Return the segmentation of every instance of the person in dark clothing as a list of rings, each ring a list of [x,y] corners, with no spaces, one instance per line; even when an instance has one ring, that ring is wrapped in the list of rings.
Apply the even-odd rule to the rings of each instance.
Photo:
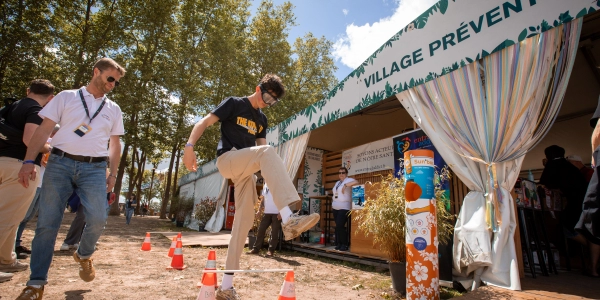
[[[7,131],[0,135],[0,194],[2,198],[0,202],[0,282],[8,280],[12,277],[9,273],[27,270],[29,265],[18,261],[15,249],[15,243],[17,231],[20,223],[24,218],[34,198],[40,178],[34,178],[32,184],[24,189],[19,183],[18,172],[23,165],[27,165],[35,174],[40,172],[42,154],[48,152],[50,145],[46,144],[47,138],[37,141],[32,137],[38,126],[42,123],[42,119],[38,114],[46,104],[54,98],[54,87],[49,80],[37,79],[32,81],[27,89],[27,96],[7,107],[2,118],[4,131],[11,127],[15,135],[9,136]],[[33,150],[29,148],[33,142],[39,142],[41,146]],[[31,150],[31,157],[26,158],[27,150]]]
[[[126,224],[129,225],[136,206],[137,206],[136,194],[131,194],[130,197],[130,199],[126,200],[125,206],[126,208]]]
[[[580,233],[585,236],[588,242],[589,250],[591,258],[590,270],[588,271],[588,275],[594,277],[600,277],[598,269],[598,264],[600,260],[600,196],[600,185],[598,184],[599,172],[598,162],[600,158],[600,122],[597,121],[600,117],[600,98],[596,111],[590,121],[590,126],[594,129],[591,141],[593,154],[592,157],[592,164],[594,171],[587,190],[583,203],[582,213],[575,228]]]
[[[575,231],[575,227],[580,217],[582,210],[582,205],[587,187],[587,181],[582,173],[564,157],[565,152],[564,148],[555,145],[545,148],[545,153],[547,161],[539,182],[549,189],[558,189],[567,200],[567,202],[562,211],[559,218],[564,230],[566,237],[583,244],[587,244],[585,237]]]

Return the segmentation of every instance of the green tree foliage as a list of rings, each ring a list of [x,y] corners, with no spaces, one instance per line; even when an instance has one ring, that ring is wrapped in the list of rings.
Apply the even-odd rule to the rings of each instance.
[[[49,5],[51,1],[37,0],[2,0],[0,4],[0,90],[1,96],[12,96],[23,97],[28,83],[35,78],[56,78],[52,72],[45,72],[47,67],[56,72],[54,57],[53,49],[46,45],[52,45],[51,25]]]
[[[177,180],[187,172],[180,162],[183,147],[194,123],[214,109],[224,98],[231,96],[246,96],[254,93],[257,84],[264,74],[273,73],[281,76],[287,89],[286,97],[277,106],[263,110],[269,119],[269,125],[274,126],[310,104],[322,99],[337,82],[333,75],[335,68],[330,54],[331,42],[308,33],[291,45],[287,40],[291,27],[297,24],[290,1],[275,6],[271,0],[264,0],[259,3],[252,19],[250,13],[250,0],[150,0],[146,1],[124,0],[7,0],[0,2],[0,43],[0,92],[4,96],[12,95],[23,96],[28,82],[36,78],[50,79],[59,90],[77,88],[86,85],[91,77],[93,64],[99,57],[111,57],[126,68],[127,73],[109,96],[122,108],[126,134],[122,138],[122,153],[115,192],[125,191],[146,194],[151,167],[168,158],[170,167],[155,178],[162,200],[160,217],[166,217],[168,202],[176,192]],[[196,149],[200,165],[215,158],[220,128],[216,125],[206,130]],[[114,203],[113,213],[118,213],[118,204]]]
[[[297,38],[295,42],[292,54],[294,58],[285,80],[287,92],[286,96],[282,101],[272,108],[265,110],[265,114],[269,117],[270,124],[275,125],[280,123],[293,114],[320,100],[325,98],[327,94],[337,83],[334,73],[337,69],[330,54],[332,43],[323,37],[319,38],[315,38],[312,33],[308,33],[302,38]]]

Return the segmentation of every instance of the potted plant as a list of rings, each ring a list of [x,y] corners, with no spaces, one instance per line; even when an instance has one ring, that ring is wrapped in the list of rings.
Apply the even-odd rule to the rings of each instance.
[[[217,201],[215,197],[211,198],[210,197],[206,197],[202,199],[201,198],[200,202],[195,205],[193,216],[198,222],[199,227],[199,231],[205,231],[204,227],[215,211],[216,209]]]
[[[406,227],[406,217],[405,208],[406,204],[404,179],[395,177],[390,174],[379,182],[371,185],[376,194],[374,198],[368,197],[363,209],[355,217],[359,224],[356,231],[361,232],[366,236],[373,236],[373,243],[379,245],[380,249],[388,255],[389,261],[390,273],[394,290],[401,293],[406,293],[406,243],[405,239]],[[444,190],[442,188],[442,183],[450,178],[448,169],[444,168],[438,174],[436,170],[435,196],[437,201],[438,239],[442,244],[448,242],[453,230],[453,217],[445,208]]]

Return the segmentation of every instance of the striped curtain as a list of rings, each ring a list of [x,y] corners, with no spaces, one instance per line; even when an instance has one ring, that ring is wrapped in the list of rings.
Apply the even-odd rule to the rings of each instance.
[[[473,288],[477,287],[480,280],[488,284],[515,290],[520,289],[515,247],[513,238],[516,227],[514,204],[510,192],[519,174],[524,155],[544,137],[553,123],[560,109],[576,54],[582,19],[577,19],[520,42],[488,56],[453,72],[401,93],[397,97],[413,118],[430,138],[446,162],[471,191],[465,198],[455,227],[454,246],[454,269],[474,277]]]

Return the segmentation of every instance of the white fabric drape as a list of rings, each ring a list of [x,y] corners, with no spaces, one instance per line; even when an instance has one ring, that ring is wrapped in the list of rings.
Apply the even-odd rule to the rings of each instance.
[[[219,232],[222,228],[224,223],[225,217],[225,212],[224,205],[227,198],[228,180],[222,177],[220,189],[217,198],[217,203],[215,211],[205,226],[204,229],[210,232],[215,233]]]
[[[453,72],[401,93],[397,97],[412,117],[426,133],[449,166],[471,191],[465,198],[455,227],[454,246],[454,268],[465,274],[475,271],[474,288],[480,280],[488,284],[515,290],[520,289],[515,247],[513,238],[516,226],[513,201],[510,192],[518,176],[524,155],[542,139],[554,121],[561,105],[576,53],[582,20],[578,19],[506,48]]]
[[[292,181],[295,177],[298,170],[300,164],[304,156],[305,151],[310,137],[310,131],[309,133],[304,134],[277,146],[275,149],[283,161],[289,176]]]

